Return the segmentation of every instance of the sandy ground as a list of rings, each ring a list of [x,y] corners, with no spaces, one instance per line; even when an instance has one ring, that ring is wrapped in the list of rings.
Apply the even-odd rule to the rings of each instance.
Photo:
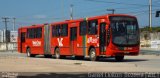
[[[126,56],[124,61],[122,62],[117,62],[113,59],[108,59],[110,58],[104,59],[99,60],[101,61],[95,61],[95,62],[84,60],[78,60],[66,59],[62,59],[46,58],[42,57],[30,58],[25,56],[27,55],[23,54],[15,53],[8,52],[10,53],[0,53],[0,72],[160,72],[160,56],[156,55],[148,55],[130,56]]]

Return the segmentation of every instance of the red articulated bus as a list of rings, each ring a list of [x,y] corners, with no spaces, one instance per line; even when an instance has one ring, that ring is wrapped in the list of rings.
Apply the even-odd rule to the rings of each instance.
[[[57,59],[66,57],[67,56],[75,56],[75,58],[80,59],[88,57],[91,61],[95,61],[101,57],[114,57],[117,61],[121,61],[123,60],[125,55],[138,55],[139,53],[140,38],[139,35],[139,28],[138,23],[136,17],[128,15],[118,14],[109,14],[107,15],[106,15],[91,17],[83,19],[71,20],[60,22],[52,23],[50,24],[38,25],[23,27],[19,28],[18,31],[19,35],[18,40],[18,51],[22,53],[27,53],[27,56],[32,57],[36,55],[43,55],[47,57],[54,55]]]

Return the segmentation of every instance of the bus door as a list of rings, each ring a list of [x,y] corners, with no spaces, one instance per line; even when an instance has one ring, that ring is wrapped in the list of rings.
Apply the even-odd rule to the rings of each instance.
[[[74,55],[76,51],[77,45],[77,27],[71,27],[70,30],[70,51],[72,55]]]
[[[44,54],[47,54],[45,55],[50,54],[51,54],[51,48],[50,50],[51,46],[50,48],[50,41],[51,43],[50,38],[50,26],[48,24],[44,26]]]
[[[104,54],[105,51],[106,53],[106,23],[101,23],[100,26],[100,34],[99,32],[100,38],[99,40],[100,44],[100,54]]]
[[[26,32],[21,32],[20,35],[20,52],[25,52],[25,48],[26,36]]]

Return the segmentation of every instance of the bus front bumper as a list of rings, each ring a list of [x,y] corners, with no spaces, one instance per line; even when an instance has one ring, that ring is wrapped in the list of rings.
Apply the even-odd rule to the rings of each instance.
[[[108,50],[109,51],[105,54],[107,55],[112,56],[125,56],[123,55],[135,56],[139,55],[139,49],[131,50],[117,50],[112,49]]]

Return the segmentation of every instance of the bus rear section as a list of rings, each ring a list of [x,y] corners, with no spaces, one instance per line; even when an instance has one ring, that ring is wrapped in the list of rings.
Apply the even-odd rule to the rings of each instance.
[[[25,48],[26,34],[26,29],[20,28],[18,30],[18,52],[23,53],[25,52]]]
[[[51,57],[52,53],[51,55],[50,44],[50,26],[48,24],[45,24],[41,25],[37,25],[22,27],[18,29],[18,52],[22,53],[26,53],[28,57],[35,57],[35,55],[44,55],[46,57]]]

